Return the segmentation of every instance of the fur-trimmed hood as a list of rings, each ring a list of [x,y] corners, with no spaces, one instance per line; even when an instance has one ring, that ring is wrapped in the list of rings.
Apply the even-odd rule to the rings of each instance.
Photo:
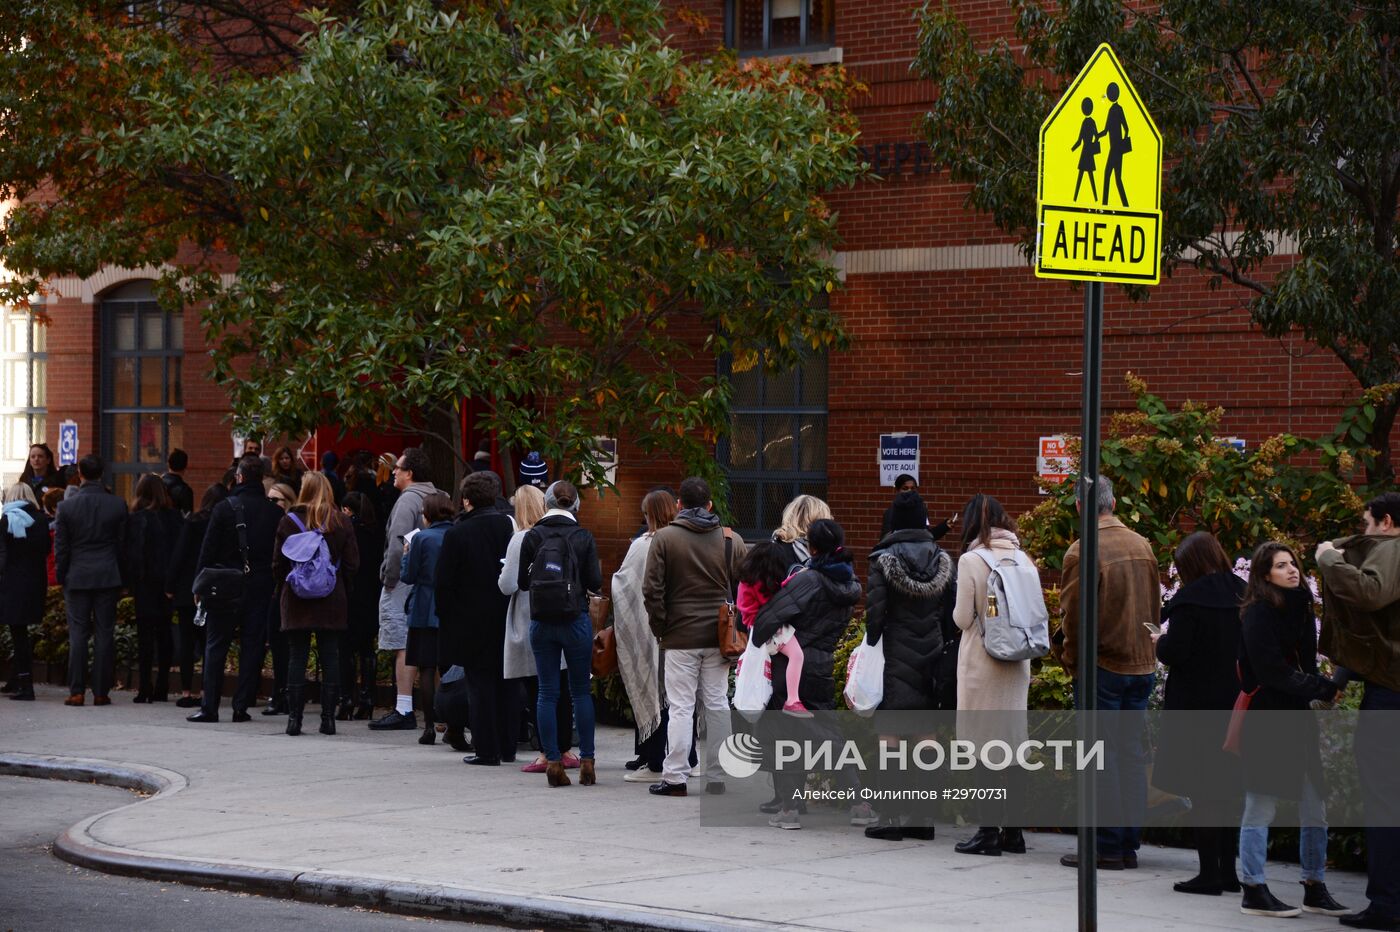
[[[953,563],[949,555],[933,542],[927,531],[922,531],[923,540],[893,540],[906,532],[896,532],[881,542],[889,545],[877,551],[874,557],[890,586],[909,597],[927,599],[936,598],[946,592],[953,575]]]

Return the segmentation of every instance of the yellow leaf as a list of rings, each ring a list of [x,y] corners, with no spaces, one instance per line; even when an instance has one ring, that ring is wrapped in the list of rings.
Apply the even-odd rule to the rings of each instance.
[[[784,222],[789,221],[791,216],[791,210],[784,210],[783,215]]]
[[[1159,496],[1165,498],[1167,495],[1167,486],[1164,480],[1159,480],[1159,484],[1158,491]]]
[[[825,289],[828,293],[832,293],[834,290],[834,282],[829,280],[825,285]]]
[[[1145,477],[1142,481],[1140,488],[1142,494],[1147,495],[1150,491],[1150,479]]]
[[[311,151],[309,147],[304,145],[303,150],[303,157],[309,160],[311,156]]]
[[[259,207],[259,213],[261,217],[264,221],[269,221],[269,213],[265,207]]]

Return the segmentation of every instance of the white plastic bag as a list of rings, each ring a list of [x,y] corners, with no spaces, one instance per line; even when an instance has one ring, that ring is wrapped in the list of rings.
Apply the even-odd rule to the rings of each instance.
[[[733,707],[742,712],[760,713],[765,710],[772,695],[771,662],[768,653],[764,647],[756,645],[751,641],[739,659],[736,675]]]
[[[883,699],[883,683],[885,664],[882,641],[873,647],[865,640],[853,650],[849,658],[844,696],[848,707],[858,712],[870,713],[876,709]]]

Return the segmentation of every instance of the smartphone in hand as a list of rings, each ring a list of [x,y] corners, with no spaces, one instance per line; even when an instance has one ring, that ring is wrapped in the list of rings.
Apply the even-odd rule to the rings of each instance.
[[[1143,623],[1143,625],[1152,635],[1157,636],[1162,634],[1162,629],[1159,624],[1151,623]]]

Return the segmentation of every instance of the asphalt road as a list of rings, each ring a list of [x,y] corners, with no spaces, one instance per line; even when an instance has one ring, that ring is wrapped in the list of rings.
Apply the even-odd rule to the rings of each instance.
[[[65,829],[86,816],[122,805],[133,797],[125,790],[95,785],[6,776],[0,778],[0,930],[7,932],[84,932],[101,929],[132,929],[144,932],[173,932],[295,928],[302,932],[368,932],[382,930],[416,930],[420,932],[494,932],[501,927],[392,915],[354,907],[334,907],[108,875],[71,865],[51,855],[51,842]]]

